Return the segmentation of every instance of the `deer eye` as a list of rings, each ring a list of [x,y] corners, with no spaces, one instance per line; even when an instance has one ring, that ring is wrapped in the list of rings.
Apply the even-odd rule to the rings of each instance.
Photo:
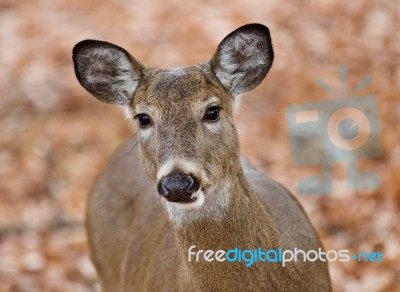
[[[152,125],[152,120],[150,116],[146,114],[139,114],[135,116],[134,119],[138,120],[139,127],[143,129],[148,127]]]
[[[213,106],[209,108],[208,108],[205,114],[203,120],[209,122],[214,122],[218,120],[220,111],[221,108],[218,106]]]

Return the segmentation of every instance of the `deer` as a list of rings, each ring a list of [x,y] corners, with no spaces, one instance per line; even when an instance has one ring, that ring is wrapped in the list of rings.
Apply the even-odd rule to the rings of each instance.
[[[87,232],[90,254],[98,274],[103,291],[332,291],[327,262],[321,260],[289,262],[284,268],[278,263],[257,262],[249,267],[239,261],[205,261],[188,254],[200,250],[225,251],[235,248],[243,249],[272,248],[312,250],[323,249],[320,238],[297,199],[283,186],[255,169],[249,161],[241,155],[233,114],[241,96],[255,88],[262,82],[272,66],[274,55],[269,29],[261,24],[254,23],[239,27],[223,39],[211,59],[203,63],[177,68],[153,68],[142,64],[123,48],[108,42],[96,40],[84,40],[75,45],[72,58],[77,79],[88,92],[100,101],[122,107],[129,119],[136,120],[138,130],[134,137],[129,138],[116,150],[99,176],[88,198],[85,224]]]

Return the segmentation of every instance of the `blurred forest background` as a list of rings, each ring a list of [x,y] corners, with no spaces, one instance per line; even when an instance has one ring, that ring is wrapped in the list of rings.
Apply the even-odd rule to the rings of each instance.
[[[330,262],[331,277],[336,291],[400,291],[400,102],[400,6],[398,1],[322,1],[302,0],[298,1],[232,0],[228,2],[160,0],[156,1],[39,0],[27,1],[0,0],[0,291],[97,291],[98,285],[94,269],[89,258],[83,222],[87,194],[96,177],[112,152],[121,142],[135,132],[135,126],[124,119],[119,109],[98,102],[81,87],[75,77],[70,52],[77,42],[90,38],[110,41],[125,48],[146,65],[172,67],[198,63],[211,57],[218,44],[229,32],[246,23],[259,22],[270,27],[276,55],[274,65],[266,79],[258,88],[242,99],[242,105],[236,116],[243,151],[258,168],[285,185],[298,197],[320,234],[326,249],[348,249],[352,252],[381,251],[384,255],[384,263]],[[302,177],[319,171],[317,167],[297,168],[292,164],[285,109],[290,104],[331,99],[330,95],[314,83],[318,77],[336,89],[340,89],[338,64],[348,64],[348,87],[353,88],[367,75],[372,75],[373,83],[361,90],[358,95],[376,95],[379,116],[383,157],[360,162],[361,168],[375,171],[382,177],[382,187],[377,191],[350,191],[346,189],[345,163],[334,166],[334,192],[329,195],[297,195],[297,184]]]

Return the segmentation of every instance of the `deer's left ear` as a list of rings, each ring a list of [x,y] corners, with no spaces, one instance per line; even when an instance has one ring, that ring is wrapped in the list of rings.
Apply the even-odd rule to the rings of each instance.
[[[231,33],[223,39],[211,61],[212,70],[222,84],[234,97],[253,89],[260,84],[268,72],[272,65],[274,55],[269,30],[266,26],[259,24],[249,24],[239,28]]]

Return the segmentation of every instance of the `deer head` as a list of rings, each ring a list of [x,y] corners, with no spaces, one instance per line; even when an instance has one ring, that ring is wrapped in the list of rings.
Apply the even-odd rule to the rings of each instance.
[[[229,202],[229,193],[224,191],[230,180],[241,173],[239,143],[233,119],[233,108],[235,101],[240,95],[253,89],[260,84],[268,72],[273,62],[273,51],[268,27],[258,24],[250,24],[238,28],[223,39],[210,61],[201,64],[180,68],[157,69],[144,66],[123,49],[113,44],[101,41],[87,40],[78,43],[73,50],[73,58],[77,77],[84,88],[101,101],[123,106],[138,124],[138,150],[141,163],[145,171],[154,182],[170,213],[211,208],[223,209]]]

